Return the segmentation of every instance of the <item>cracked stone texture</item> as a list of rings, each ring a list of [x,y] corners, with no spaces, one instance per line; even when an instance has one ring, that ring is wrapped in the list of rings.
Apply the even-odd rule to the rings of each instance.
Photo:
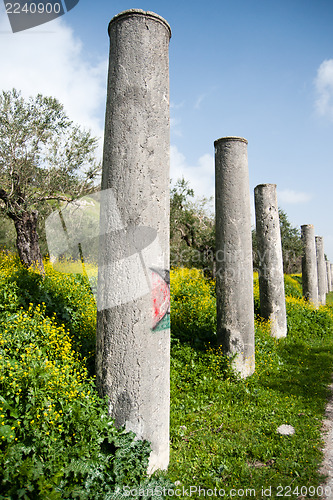
[[[287,336],[287,324],[285,296],[281,238],[276,188],[276,184],[261,184],[256,186],[254,191],[255,197],[256,231],[258,248],[259,266],[259,280],[260,306],[261,316],[271,321],[271,333],[273,337],[278,338]]]
[[[313,224],[301,225],[301,236],[303,245],[302,268],[302,279],[303,295],[305,299],[313,303],[316,308],[319,302],[318,297],[318,279],[317,264],[315,240],[315,232]]]
[[[214,142],[215,150],[216,194],[216,259],[217,263],[216,276],[217,310],[217,335],[224,352],[230,354],[236,354],[233,365],[243,378],[253,374],[255,367],[253,282],[252,243],[249,180],[246,139],[235,137],[225,137]]]
[[[152,267],[157,265],[163,272],[169,270],[169,162],[170,140],[169,95],[169,58],[168,51],[171,31],[166,21],[155,13],[132,9],[119,14],[109,23],[110,56],[105,126],[102,184],[102,190],[112,190],[115,197],[114,204],[119,211],[121,221],[124,228],[124,247],[129,244],[129,232],[135,233],[136,228],[152,228],[157,236],[150,248],[155,255],[152,259],[147,249],[143,248],[129,258],[118,259],[114,252],[114,236],[110,231],[109,238],[104,233],[99,262],[99,288],[103,286],[104,303],[112,303],[112,295],[124,285],[131,291],[131,286],[137,290],[147,287]],[[151,442],[152,452],[150,456],[149,471],[167,468],[169,459],[169,429],[170,385],[169,378],[170,352],[170,328],[152,332],[153,316],[153,299],[148,289],[142,296],[135,295],[126,303],[117,303],[98,311],[96,369],[99,392],[109,397],[109,410],[117,424],[135,432],[139,439],[146,439]],[[107,204],[100,220],[112,221],[114,214]],[[116,272],[121,262],[125,263],[123,272],[113,273],[106,270],[113,266]],[[124,256],[131,253],[129,248],[124,248]]]

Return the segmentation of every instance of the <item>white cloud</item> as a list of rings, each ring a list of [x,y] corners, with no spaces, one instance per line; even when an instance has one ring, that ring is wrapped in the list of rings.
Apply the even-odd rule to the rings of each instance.
[[[170,125],[171,133],[175,135],[175,136],[182,137],[182,131],[180,127],[181,121],[180,119],[171,117],[170,120]]]
[[[189,181],[190,186],[194,191],[195,197],[202,197],[204,196],[208,198],[214,196],[215,184],[215,168],[213,155],[209,154],[205,154],[199,158],[194,166],[189,165],[184,155],[180,152],[176,146],[171,146],[170,155],[171,170],[170,174],[173,181],[174,182],[183,177],[187,181]]]
[[[320,115],[327,116],[333,120],[333,59],[329,59],[322,62],[318,69],[317,74],[315,81],[316,93],[317,93],[316,106],[317,111]]]
[[[176,116],[176,112],[184,106],[184,101],[181,102],[177,104],[171,101],[170,104],[170,116],[171,114],[170,121],[170,125],[171,133],[176,136],[181,137],[182,137],[181,121],[181,119],[177,117]]]
[[[195,109],[200,109],[202,101],[207,97],[207,94],[201,94],[196,100],[194,106]]]
[[[57,19],[45,25],[14,34],[10,30],[9,21],[5,15],[1,15],[0,24],[0,90],[9,90],[14,87],[22,91],[23,97],[34,96],[38,93],[48,96],[56,97],[64,106],[69,117],[76,123],[87,129],[91,129],[94,136],[102,137],[104,124],[100,121],[104,113],[100,111],[105,108],[106,88],[107,58],[92,64],[85,57],[81,41],[66,24],[63,19]],[[0,14],[4,13],[2,8]]]
[[[277,195],[279,203],[280,202],[291,204],[300,204],[309,202],[312,198],[311,194],[305,192],[301,192],[289,189],[285,189],[283,190],[278,190]]]
[[[184,101],[181,102],[176,104],[175,102],[171,101],[170,104],[170,109],[173,110],[173,109],[176,110],[182,108],[184,105]]]

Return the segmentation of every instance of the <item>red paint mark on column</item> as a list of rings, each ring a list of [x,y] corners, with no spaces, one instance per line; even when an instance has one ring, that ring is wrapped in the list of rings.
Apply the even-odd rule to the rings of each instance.
[[[152,290],[153,312],[153,329],[155,329],[165,316],[169,314],[170,304],[170,293],[169,282],[168,278],[169,274],[168,271],[164,271],[152,270]]]

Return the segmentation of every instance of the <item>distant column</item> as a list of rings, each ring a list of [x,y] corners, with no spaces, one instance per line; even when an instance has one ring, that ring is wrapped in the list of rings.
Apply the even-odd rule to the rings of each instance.
[[[110,53],[105,128],[101,202],[101,231],[98,288],[98,314],[96,368],[99,393],[108,396],[109,411],[116,424],[136,433],[137,438],[150,441],[152,449],[148,470],[166,469],[169,461],[170,349],[169,307],[170,303],[169,282],[169,67],[168,49],[171,32],[168,23],[155,13],[132,9],[114,16],[109,25]]]
[[[301,226],[301,236],[303,245],[302,268],[302,275],[303,295],[305,299],[311,302],[316,307],[318,307],[318,284],[317,261],[316,256],[315,235],[314,226],[310,224]]]
[[[327,276],[326,285],[326,293],[329,293],[331,290],[331,265],[329,261],[326,261],[326,278]]]
[[[323,237],[319,236],[315,236],[316,252],[317,263],[318,285],[318,299],[320,304],[325,305],[326,303],[326,293],[327,285],[326,266],[325,261],[324,250]]]
[[[285,298],[283,264],[281,238],[276,190],[276,184],[262,184],[255,187],[256,232],[259,262],[259,279],[260,309],[262,317],[270,320],[272,336],[278,338],[287,336],[287,324]]]
[[[255,365],[254,331],[253,278],[251,216],[247,152],[247,140],[237,137],[226,137],[215,141],[216,197],[216,256],[217,266],[216,281],[217,303],[217,332],[218,340],[226,354],[235,355],[234,366],[243,378],[254,373]]]

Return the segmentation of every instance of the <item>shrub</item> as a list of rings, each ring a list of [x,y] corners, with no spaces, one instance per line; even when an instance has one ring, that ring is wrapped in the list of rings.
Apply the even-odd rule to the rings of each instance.
[[[3,254],[0,258],[0,391],[0,499],[18,498],[31,499],[115,499],[122,498],[121,491],[124,486],[147,489],[151,486],[168,486],[172,483],[162,478],[147,478],[146,473],[151,445],[146,441],[137,440],[134,433],[116,428],[107,413],[107,402],[98,396],[94,382],[78,349],[73,349],[83,344],[85,339],[94,339],[96,308],[87,283],[82,277],[58,274],[47,263],[45,279],[30,270],[26,270],[12,257]],[[42,297],[45,304],[38,304]]]
[[[286,297],[287,320],[288,324],[288,335],[292,335],[293,339],[302,338],[306,335],[310,335],[311,338],[322,338],[330,336],[333,328],[333,322],[332,311],[330,307],[321,306],[317,309],[310,303],[304,300],[293,297]]]
[[[193,269],[179,268],[171,271],[170,281],[171,287],[171,313],[172,337],[194,344],[199,345],[204,341],[213,340],[216,332],[216,300],[214,296],[215,283],[205,278],[201,270]]]
[[[21,307],[27,311],[30,303],[34,305],[43,304],[45,314],[53,318],[59,325],[64,324],[70,333],[73,347],[85,357],[90,373],[94,373],[95,340],[96,330],[96,303],[90,288],[89,279],[81,275],[67,274],[55,271],[50,262],[45,262],[45,278],[31,269],[25,269],[15,257],[0,253],[0,267],[1,271],[0,286],[0,311],[14,312]]]
[[[284,277],[285,295],[297,298],[302,298],[302,288],[301,284],[297,278],[296,280],[296,275],[284,275]]]
[[[145,474],[150,448],[149,443],[135,440],[134,434],[116,430],[106,411],[106,402],[99,398],[92,380],[80,362],[79,356],[73,351],[69,332],[45,315],[43,308],[30,305],[28,312],[24,310],[6,317],[0,324],[0,385],[1,389],[0,408],[0,472],[2,493],[11,496],[41,498],[103,498],[125,483],[139,484]]]

